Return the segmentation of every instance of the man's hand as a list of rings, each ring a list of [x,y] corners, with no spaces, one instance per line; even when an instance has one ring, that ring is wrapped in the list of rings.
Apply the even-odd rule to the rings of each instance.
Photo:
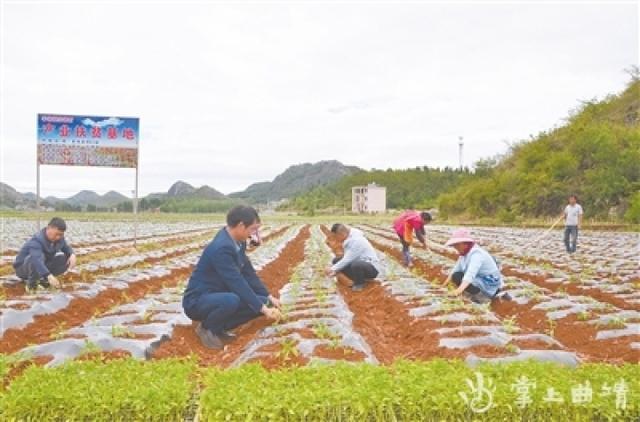
[[[60,288],[61,287],[61,283],[59,281],[54,275],[50,274],[47,276],[47,280],[51,285],[52,286],[56,288]]]
[[[331,267],[327,267],[325,270],[325,275],[329,277],[335,276],[335,272]]]
[[[276,308],[270,308],[265,305],[262,306],[261,312],[268,318],[274,320],[279,320],[283,318],[282,313]]]
[[[71,254],[68,259],[67,262],[68,268],[69,270],[73,269],[76,265],[76,261],[77,259],[75,254]]]
[[[279,310],[280,310],[282,306],[280,300],[271,295],[268,298],[272,305]]]

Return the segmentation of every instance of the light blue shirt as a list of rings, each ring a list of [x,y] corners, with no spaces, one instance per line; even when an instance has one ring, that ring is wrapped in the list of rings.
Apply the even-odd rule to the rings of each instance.
[[[464,271],[463,283],[467,281],[481,290],[487,295],[492,297],[496,294],[497,290],[503,286],[502,276],[495,260],[487,251],[475,244],[467,255],[459,257],[450,274],[457,272]]]

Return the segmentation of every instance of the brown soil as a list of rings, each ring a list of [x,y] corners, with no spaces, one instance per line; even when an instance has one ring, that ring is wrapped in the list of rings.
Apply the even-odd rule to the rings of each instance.
[[[296,303],[294,306],[293,311],[302,311],[312,309],[327,309],[332,307],[334,305],[327,303],[318,303],[314,301],[309,301],[302,304]]]
[[[565,289],[567,293],[574,295],[580,295],[589,296],[601,302],[609,303],[622,309],[633,310],[640,310],[640,305],[635,304],[631,304],[611,294],[591,289],[584,289],[579,284],[553,283],[547,283],[545,275],[540,275],[528,274],[520,269],[508,265],[504,265],[502,271],[504,275],[518,277],[524,280],[529,281],[537,285],[548,289],[554,292],[560,289]],[[436,253],[454,260],[458,258],[455,253],[443,252],[432,250],[433,253]],[[414,258],[414,264],[420,268],[425,263]],[[398,240],[392,236],[382,235],[381,236],[391,240]],[[398,252],[393,255],[402,255]],[[438,278],[442,277],[440,274]],[[534,263],[539,264],[539,262]]]
[[[23,310],[28,309],[32,306],[30,304],[24,303],[20,303],[16,304],[13,304],[8,307],[14,309],[19,310]]]
[[[518,347],[523,350],[563,350],[556,345],[549,344],[543,341],[539,340],[524,339],[522,340],[515,340],[510,343]]]
[[[53,356],[37,356],[29,359],[21,361],[15,365],[11,367],[7,375],[3,380],[2,385],[2,390],[6,389],[12,381],[21,375],[25,370],[31,366],[43,366],[53,360]]]
[[[277,334],[278,337],[282,337],[295,333],[306,339],[312,339],[317,338],[316,334],[314,333],[312,329],[306,328],[302,328],[304,329],[290,329],[279,331]]]
[[[81,324],[97,313],[102,313],[121,303],[132,302],[142,298],[146,295],[160,290],[166,286],[174,286],[186,279],[193,269],[190,267],[172,271],[169,275],[149,280],[145,280],[131,284],[125,289],[108,289],[99,293],[95,298],[74,298],[66,308],[52,314],[36,316],[32,323],[21,329],[10,329],[5,332],[0,343],[0,353],[13,353],[31,344],[36,344],[48,341],[57,328],[62,320],[68,328]]]
[[[318,345],[314,350],[313,355],[317,357],[336,360],[343,360],[345,361],[360,362],[365,360],[366,356],[363,352],[347,347],[337,347],[333,348],[329,346],[325,345]]]
[[[526,272],[510,266],[504,265],[502,271],[504,275],[517,277],[535,284],[540,287],[546,288],[554,292],[562,289],[567,293],[571,295],[581,295],[590,297],[602,303],[609,303],[619,308],[627,310],[633,310],[640,311],[640,305],[629,303],[623,299],[617,297],[613,294],[600,291],[596,289],[587,289],[582,287],[577,283],[549,283],[545,281],[546,277],[542,275],[527,274]]]
[[[176,326],[170,340],[161,344],[154,354],[154,359],[159,359],[177,356],[187,356],[195,353],[201,365],[226,367],[234,361],[241,354],[245,347],[255,336],[257,332],[272,323],[264,317],[259,317],[239,327],[235,331],[236,337],[235,341],[225,346],[224,350],[218,351],[205,348],[201,343],[192,326]],[[277,292],[286,284],[296,267],[304,258],[304,245],[310,234],[309,226],[305,226],[296,237],[285,247],[277,258],[265,266],[258,274],[270,292]]]
[[[483,337],[489,334],[486,333],[481,331],[452,331],[441,335],[444,338],[468,338]]]
[[[547,316],[544,311],[531,309],[534,304],[520,305],[512,301],[507,302],[497,301],[492,304],[492,310],[498,315],[503,318],[515,317],[517,325],[523,330],[518,334],[524,334],[533,332],[550,334],[553,328],[553,337],[565,346],[567,351],[575,351],[583,360],[614,363],[629,362],[638,362],[640,358],[640,352],[630,349],[630,343],[639,341],[640,336],[630,336],[614,340],[596,341],[597,327],[582,321],[578,321],[574,314],[556,321],[555,327],[549,325]],[[439,267],[430,265],[419,259],[414,258],[414,265],[428,281],[437,277],[442,279]],[[395,249],[387,248],[382,245],[371,242],[376,247],[401,261],[401,252]],[[545,344],[544,349],[555,349],[555,346]],[[489,347],[486,352],[492,352]],[[501,349],[503,355],[505,350]]]
[[[93,352],[80,355],[74,360],[81,361],[99,361],[103,363],[115,360],[124,359],[131,357],[131,353],[125,350],[115,350],[107,352],[105,351],[97,352]]]
[[[58,277],[62,285],[62,291],[74,291],[73,287],[68,284],[78,282],[92,283],[97,278],[112,274],[121,271],[134,268],[145,268],[160,263],[165,260],[185,255],[201,248],[199,245],[182,251],[178,251],[159,257],[150,257],[132,266],[128,265],[106,269],[101,268],[91,272],[85,271],[78,273],[67,273]],[[7,299],[19,298],[25,295],[26,291],[24,283],[13,286],[0,286],[0,293],[4,295]]]
[[[285,359],[276,355],[271,355],[269,356],[261,357],[249,360],[248,363],[259,363],[265,368],[271,370],[276,370],[284,368],[296,367],[300,367],[305,366],[309,363],[309,359],[303,356],[292,356]]]
[[[439,348],[439,335],[433,331],[444,326],[440,323],[426,319],[417,319],[409,315],[406,307],[392,296],[377,282],[367,283],[363,291],[353,292],[349,287],[352,283],[344,274],[338,274],[338,287],[350,309],[354,314],[353,325],[355,330],[361,334],[370,346],[376,358],[383,364],[389,364],[398,359],[425,360],[437,357],[456,357],[456,352],[449,349]],[[334,253],[341,253],[330,237],[326,242],[331,246],[335,246]],[[322,230],[326,234],[331,232],[323,225]]]
[[[71,245],[75,248],[91,247],[91,246],[112,244],[115,243],[133,242],[135,238],[131,237],[132,238],[122,238],[110,240],[103,240],[99,242],[78,242]],[[181,236],[187,234],[189,234],[206,231],[208,229],[197,228],[199,229],[194,229],[186,230],[181,232],[161,234],[157,234],[142,236],[137,237],[138,240],[147,239],[155,237],[168,236]]]

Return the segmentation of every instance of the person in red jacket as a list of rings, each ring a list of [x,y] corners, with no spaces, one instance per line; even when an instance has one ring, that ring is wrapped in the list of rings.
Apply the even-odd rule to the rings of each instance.
[[[410,251],[410,246],[413,241],[413,232],[426,250],[427,249],[425,234],[426,236],[424,225],[429,223],[433,220],[431,214],[427,212],[419,212],[412,210],[407,210],[395,219],[393,223],[393,227],[402,244],[402,249],[404,260],[404,265],[408,267],[412,266]]]

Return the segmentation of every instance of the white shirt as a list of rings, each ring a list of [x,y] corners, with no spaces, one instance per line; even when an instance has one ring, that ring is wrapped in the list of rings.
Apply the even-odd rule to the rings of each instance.
[[[349,228],[349,234],[343,244],[344,254],[341,260],[332,266],[332,270],[336,273],[357,259],[371,263],[381,275],[382,271],[381,264],[377,254],[372,246],[360,230],[353,228]]]
[[[570,205],[570,204],[565,207],[564,213],[566,218],[565,223],[566,226],[577,226],[579,221],[579,216],[583,214],[583,210],[580,204]]]

